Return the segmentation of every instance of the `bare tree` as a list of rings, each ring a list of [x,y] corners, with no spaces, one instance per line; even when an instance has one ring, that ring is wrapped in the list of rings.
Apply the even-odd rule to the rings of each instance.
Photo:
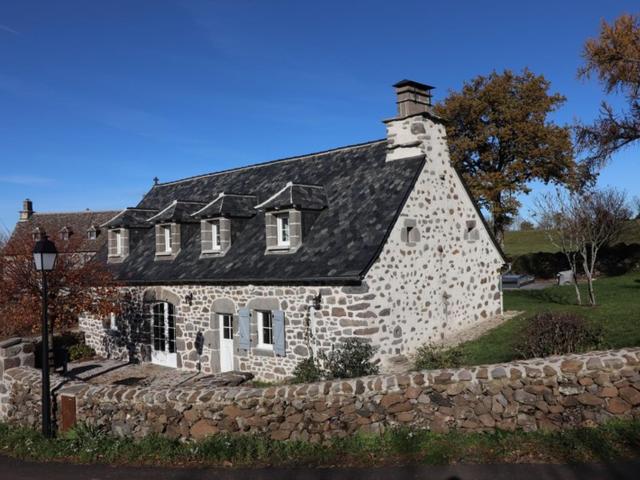
[[[565,255],[572,271],[577,301],[581,305],[581,296],[578,284],[578,265],[582,268],[586,278],[590,305],[596,306],[596,299],[593,283],[598,255],[602,248],[617,240],[631,214],[627,204],[625,194],[615,189],[607,189],[582,192],[567,192],[558,190],[554,193],[543,196],[536,201],[535,215],[538,219],[539,226],[545,233],[550,242]]]
[[[574,212],[580,233],[580,253],[583,268],[587,281],[589,297],[589,301],[592,306],[597,305],[593,285],[597,256],[600,250],[618,239],[626,223],[630,218],[631,212],[627,205],[625,193],[611,188],[584,193],[579,198],[578,203],[579,209]]]
[[[578,208],[576,194],[557,189],[555,192],[546,194],[538,198],[535,203],[533,216],[537,219],[539,229],[543,231],[551,244],[564,254],[570,267],[578,305],[582,304],[581,295],[578,282],[578,254],[581,244],[580,229],[576,220],[574,213]]]

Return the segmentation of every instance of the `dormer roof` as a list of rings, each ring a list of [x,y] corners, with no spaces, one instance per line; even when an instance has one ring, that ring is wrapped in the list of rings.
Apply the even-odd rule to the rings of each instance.
[[[265,201],[255,207],[256,209],[267,210],[275,210],[287,208],[294,208],[302,210],[322,210],[328,206],[327,196],[324,187],[320,185],[300,184],[288,182],[285,186]]]
[[[147,221],[151,215],[152,216],[159,211],[157,209],[132,207],[127,207],[102,225],[102,226],[110,229],[115,228],[149,228],[153,225]]]
[[[203,206],[205,202],[174,200],[159,212],[154,215],[146,219],[152,224],[167,223],[185,223],[194,222],[195,220],[192,216],[193,211]]]
[[[222,192],[212,201],[199,210],[193,213],[192,217],[196,219],[202,219],[222,217],[239,218],[251,218],[256,214],[254,207],[257,202],[257,197],[253,195],[226,193]]]

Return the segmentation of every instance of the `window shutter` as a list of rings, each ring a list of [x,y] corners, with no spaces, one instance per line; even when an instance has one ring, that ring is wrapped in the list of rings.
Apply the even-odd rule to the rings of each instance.
[[[250,323],[251,315],[249,309],[239,309],[239,316],[238,329],[239,339],[238,344],[240,349],[246,350],[250,350],[251,345],[250,334]]]
[[[209,221],[203,220],[201,223],[201,250],[204,252],[213,250],[212,230],[212,226]]]
[[[177,254],[180,250],[181,246],[181,228],[180,224],[176,223],[172,223],[170,226],[171,242],[171,250],[173,254]]]
[[[280,356],[285,356],[285,323],[284,312],[279,310],[273,311],[273,326],[274,346],[273,346],[275,355]]]
[[[128,256],[129,254],[129,229],[123,229],[121,230],[122,240],[122,256],[123,258]]]
[[[164,231],[164,229],[161,225],[157,225],[155,226],[156,238],[156,253],[164,253],[166,250]]]
[[[109,256],[117,256],[116,234],[116,232],[112,230],[108,230],[108,246]]]

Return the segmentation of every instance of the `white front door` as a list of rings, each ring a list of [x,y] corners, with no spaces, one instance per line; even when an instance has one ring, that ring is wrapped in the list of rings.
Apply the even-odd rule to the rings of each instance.
[[[218,314],[220,337],[220,371],[223,372],[234,370],[234,360],[233,319],[233,315],[229,314]]]
[[[177,356],[175,342],[175,314],[173,305],[166,302],[162,302],[153,305],[151,308],[152,324],[152,363],[175,368],[177,367]]]

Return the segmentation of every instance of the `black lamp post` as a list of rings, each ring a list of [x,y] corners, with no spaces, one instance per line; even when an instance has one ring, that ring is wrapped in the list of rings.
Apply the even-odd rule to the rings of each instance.
[[[47,272],[52,271],[55,265],[57,256],[57,250],[54,243],[44,235],[41,239],[37,241],[34,247],[33,252],[34,261],[36,270],[42,272],[42,296],[43,300],[42,309],[42,414],[42,432],[44,436],[48,438],[52,437],[51,418],[50,382],[49,375],[49,335],[47,307]]]

